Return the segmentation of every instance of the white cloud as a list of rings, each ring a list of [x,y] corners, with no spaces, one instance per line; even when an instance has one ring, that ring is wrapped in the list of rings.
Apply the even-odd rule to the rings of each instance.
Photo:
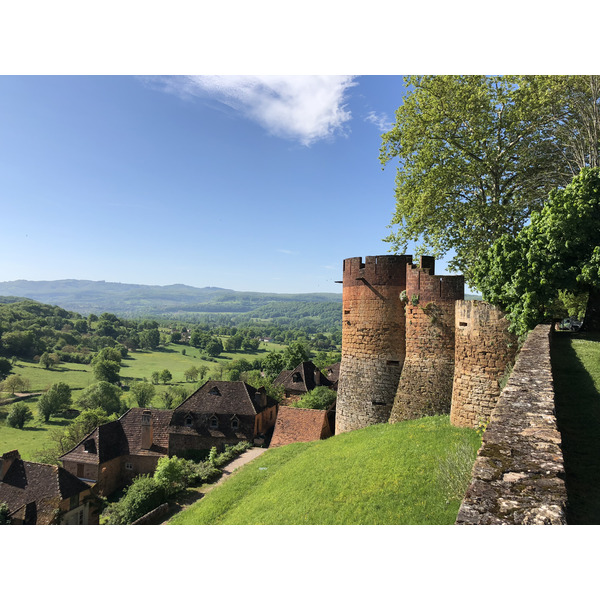
[[[377,127],[380,131],[385,133],[391,129],[394,123],[389,119],[387,115],[383,113],[378,114],[374,111],[370,111],[364,121],[371,123]]]
[[[278,249],[277,252],[278,252],[290,255],[296,255],[299,253],[285,249]]]
[[[356,84],[353,77],[345,76],[190,76],[162,79],[165,90],[187,96],[212,97],[258,123],[273,135],[298,141],[302,144],[308,146],[316,141],[344,132],[344,126],[351,118],[351,114],[344,103],[348,89]]]

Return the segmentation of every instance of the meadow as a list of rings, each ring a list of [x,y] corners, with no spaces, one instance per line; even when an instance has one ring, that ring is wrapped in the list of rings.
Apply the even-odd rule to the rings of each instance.
[[[292,524],[348,525],[355,524],[451,524],[455,521],[480,441],[480,435],[473,430],[456,428],[450,425],[448,416],[436,416],[394,424],[376,425],[315,442],[294,444],[268,450],[194,504],[171,519],[170,524],[259,524],[263,525]]]
[[[132,352],[122,361],[120,374],[123,384],[128,386],[135,381],[149,380],[154,371],[170,370],[173,378],[167,385],[161,383],[155,386],[156,393],[152,405],[158,408],[163,408],[162,397],[164,390],[176,385],[184,387],[188,393],[192,393],[202,382],[187,382],[183,373],[192,366],[206,366],[209,370],[206,379],[221,379],[229,364],[242,358],[251,361],[264,356],[271,351],[284,350],[284,345],[263,342],[257,351],[225,353],[214,359],[206,360],[202,358],[199,350],[192,347],[174,344],[169,344],[154,351],[140,351]],[[5,421],[11,404],[0,406],[0,454],[15,449],[19,450],[23,459],[32,460],[41,449],[50,443],[50,437],[52,432],[63,428],[70,423],[70,418],[53,418],[46,424],[37,413],[37,396],[25,400],[36,418],[27,423],[23,430],[7,427]],[[27,392],[42,393],[55,383],[62,382],[66,383],[72,388],[72,398],[75,402],[83,389],[97,382],[90,365],[70,363],[61,363],[50,369],[45,369],[37,363],[19,360],[12,371],[30,381]],[[4,391],[0,400],[5,401],[11,396]],[[185,355],[181,353],[185,348]]]

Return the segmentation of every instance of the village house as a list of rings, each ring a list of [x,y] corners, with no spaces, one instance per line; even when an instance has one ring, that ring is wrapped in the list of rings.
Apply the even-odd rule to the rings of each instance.
[[[77,525],[98,524],[99,518],[96,499],[89,485],[59,466],[31,462],[22,460],[18,451],[14,450],[0,455],[0,503],[7,503],[11,524],[36,524],[40,525],[57,524]]]
[[[328,411],[324,410],[309,409],[281,406],[279,409],[271,442],[269,448],[278,447],[293,443],[314,441],[328,438],[332,435],[332,431],[328,416]]]
[[[337,392],[338,387],[339,377],[341,362],[336,363],[331,365],[325,368],[326,377],[330,381],[332,385],[332,389]]]
[[[257,389],[243,382],[208,381],[174,410],[131,408],[117,420],[98,427],[71,450],[60,457],[64,468],[68,471],[92,485],[95,492],[105,496],[129,484],[137,475],[153,473],[161,456],[186,456],[215,447],[222,451],[226,445],[234,445],[244,440],[257,445],[263,445],[265,437],[274,426],[278,404],[266,394],[264,388]]]
[[[331,387],[331,383],[311,361],[306,361],[299,364],[295,369],[282,371],[273,382],[273,386],[283,386],[284,390],[284,399],[281,404],[288,406],[300,399],[303,395],[319,386]]]
[[[220,451],[227,445],[234,445],[242,441],[248,441],[256,445],[263,445],[265,436],[274,425],[277,412],[277,402],[268,396],[264,388],[257,389],[243,381],[208,381],[174,410],[169,429],[169,453],[183,455],[187,452],[192,451],[209,449],[215,445]]]
[[[60,457],[61,462],[66,470],[94,486],[95,492],[105,497],[120,487],[130,484],[135,476],[154,472],[159,458],[168,454],[168,429],[173,410],[145,409],[136,407],[130,409],[117,420],[99,426],[71,450]]]

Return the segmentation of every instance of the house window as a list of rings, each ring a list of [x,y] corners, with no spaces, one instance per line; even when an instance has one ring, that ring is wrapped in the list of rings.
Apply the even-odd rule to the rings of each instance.
[[[302,378],[300,374],[298,373],[294,373],[292,377],[293,382],[301,382],[302,380]]]
[[[129,462],[126,462],[125,465],[125,469],[128,470],[133,470],[133,464]]]
[[[185,419],[185,426],[190,427],[192,427],[193,423],[193,420],[191,416],[187,416]]]
[[[218,387],[214,386],[209,392],[210,395],[215,395],[219,396],[221,395],[219,390]]]
[[[237,431],[239,428],[239,420],[237,417],[233,417],[231,421],[231,429],[235,431]]]
[[[216,416],[212,416],[209,421],[209,427],[212,429],[217,429],[219,424],[218,422],[218,418]]]

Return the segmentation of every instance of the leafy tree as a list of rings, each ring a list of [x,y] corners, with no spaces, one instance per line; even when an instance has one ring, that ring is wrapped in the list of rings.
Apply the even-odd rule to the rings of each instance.
[[[120,382],[120,363],[110,360],[99,360],[93,364],[92,369],[97,380],[112,383]]]
[[[569,78],[541,76],[422,76],[406,78],[409,90],[397,112],[394,127],[383,136],[380,159],[384,165],[396,158],[400,161],[396,181],[396,212],[390,225],[400,227],[387,237],[394,251],[405,251],[409,242],[422,242],[417,252],[430,252],[439,257],[454,249],[456,255],[449,263],[450,269],[463,271],[467,281],[472,282],[472,269],[479,255],[503,234],[516,236],[534,210],[541,209],[551,189],[567,183],[573,174],[568,167],[564,144],[557,143],[559,131],[566,132],[565,125],[574,109],[568,102],[575,82]]]
[[[7,416],[7,424],[11,427],[21,429],[23,428],[26,422],[33,420],[33,414],[27,405],[22,402],[19,402],[12,405],[12,407]]]
[[[167,369],[163,369],[160,373],[159,376],[160,380],[166,385],[170,381],[172,380],[172,376],[171,372]]]
[[[48,422],[51,416],[64,410],[70,406],[71,402],[71,390],[68,384],[61,382],[52,385],[46,393],[42,395],[42,396],[38,402],[38,411],[44,418],[45,422]]]
[[[139,336],[140,344],[141,348],[149,350],[153,350],[157,348],[160,343],[160,331],[156,328],[151,329],[145,329],[140,332]]]
[[[102,361],[106,360],[115,362],[119,364],[121,363],[123,356],[120,348],[112,347],[109,346],[101,349],[95,356],[93,360],[92,359],[92,364]]]
[[[198,371],[198,377],[200,380],[204,379],[207,375],[209,368],[205,365],[201,365],[197,367]]]
[[[222,343],[219,338],[213,338],[206,344],[205,349],[208,355],[215,357],[220,355],[223,351],[223,347]]]
[[[0,358],[0,381],[1,381],[7,377],[10,373],[12,369],[12,366],[10,361],[5,358],[1,357]]]
[[[286,369],[295,369],[300,363],[308,361],[310,358],[310,352],[302,342],[298,341],[295,341],[290,343],[284,351],[283,356]]]
[[[194,474],[191,462],[176,456],[170,457],[164,456],[159,459],[153,477],[166,491],[167,495],[170,496],[186,488]]]
[[[39,362],[39,364],[43,366],[44,369],[49,369],[54,365],[54,361],[51,357],[51,356],[48,352],[44,352],[41,356]]]
[[[198,368],[194,366],[190,366],[184,373],[184,377],[186,378],[186,381],[197,381],[198,375]]]
[[[600,222],[600,168],[586,168],[565,188],[552,191],[548,202],[541,211],[532,214],[531,221],[515,238],[504,235],[481,257],[474,271],[475,283],[485,299],[504,309],[516,332],[523,334],[543,320],[552,317],[551,308],[561,289],[575,294],[588,293],[588,300],[582,329],[600,331]]]
[[[303,395],[298,401],[294,403],[294,406],[301,408],[306,408],[324,410],[328,409],[335,401],[337,396],[336,392],[333,390],[324,386],[318,386],[306,394]]]
[[[155,394],[155,390],[154,386],[150,383],[141,381],[143,382],[135,382],[130,388],[130,394],[132,399],[136,402],[138,406],[144,408],[150,404]]]
[[[286,360],[282,352],[270,352],[262,361],[262,368],[267,376],[272,378],[277,376],[284,369],[286,364]],[[298,365],[295,365],[293,368]]]
[[[117,386],[105,381],[101,381],[91,385],[83,390],[76,402],[78,406],[84,409],[92,409],[101,408],[108,415],[115,413],[120,414],[125,411],[121,401],[122,390]]]
[[[259,348],[260,342],[259,338],[247,337],[243,338],[242,347],[244,350],[251,351],[255,351]]]
[[[7,391],[14,395],[17,392],[23,392],[28,388],[30,384],[29,380],[17,374],[12,374],[7,377],[1,384],[3,390]]]
[[[156,371],[153,371],[150,377],[153,384],[158,384],[160,376],[160,372]]]

